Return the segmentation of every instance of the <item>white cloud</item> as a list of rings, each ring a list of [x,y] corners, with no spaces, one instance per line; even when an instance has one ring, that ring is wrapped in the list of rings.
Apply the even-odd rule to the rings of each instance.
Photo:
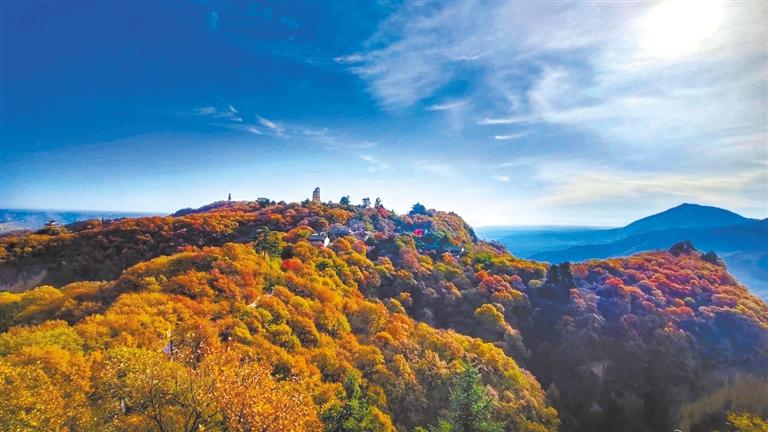
[[[508,176],[500,175],[494,175],[493,177],[496,181],[505,183],[510,181],[512,179]]]
[[[353,64],[361,62],[365,60],[365,59],[362,55],[358,54],[350,54],[352,55],[342,56],[337,57],[334,59],[337,63],[344,64]]]
[[[404,108],[433,95],[443,86],[471,70],[485,82],[471,92],[486,113],[477,124],[492,126],[528,123],[561,124],[594,132],[620,145],[626,142],[699,137],[741,128],[765,126],[766,59],[764,41],[768,39],[767,4],[753,3],[700,5],[689,0],[674,0],[663,3],[500,3],[484,4],[467,2],[407,5],[385,22],[370,43],[373,49],[336,59],[349,65],[368,85],[371,92],[384,106]],[[666,29],[667,43],[647,48],[660,30]],[[660,61],[654,51],[676,44],[680,45]],[[430,106],[430,111],[458,107],[454,101]]]
[[[257,115],[256,117],[259,123],[263,126],[269,129],[281,137],[285,131],[285,127],[278,123],[269,120],[263,117]]]
[[[478,125],[507,125],[523,123],[532,121],[532,118],[528,116],[512,116],[514,117],[500,118],[485,118],[478,121]]]
[[[498,165],[499,167],[504,168],[534,164],[536,163],[536,161],[530,158],[519,158],[517,159],[504,162]]]
[[[367,168],[369,172],[376,172],[384,170],[389,168],[389,165],[370,155],[363,155],[359,158],[368,163],[368,168]]]
[[[296,127],[286,126],[289,133],[305,138],[308,142],[320,145],[326,150],[331,151],[356,150],[364,150],[373,148],[379,146],[378,142],[367,140],[360,140],[341,130],[332,130],[328,128],[317,129],[300,126]]]
[[[212,115],[217,113],[218,111],[216,107],[210,106],[205,106],[207,107],[202,107],[194,110],[195,114],[200,115]]]
[[[214,106],[207,106],[195,109],[192,112],[193,115],[205,117],[210,117],[210,118],[227,120],[235,122],[243,122],[243,120],[237,113],[239,112],[231,105],[227,105],[224,109]],[[188,112],[183,114],[188,116]]]
[[[361,141],[363,142],[352,143],[346,146],[349,148],[358,149],[368,149],[373,148],[378,146],[378,143],[370,141]]]
[[[378,48],[365,52],[360,52],[337,58],[336,61],[347,66],[367,82],[370,90],[383,106],[390,108],[407,107],[430,95],[453,78],[449,65],[454,62],[474,62],[481,56],[483,52],[473,49],[458,49],[444,48],[465,45],[462,29],[471,31],[465,34],[471,37],[472,23],[468,23],[463,13],[476,10],[475,6],[469,3],[457,2],[448,7],[441,8],[432,16],[424,15],[429,5],[412,3],[404,5],[402,10],[386,20],[379,31],[368,43]]]
[[[456,135],[459,135],[464,129],[466,121],[466,113],[470,106],[470,98],[458,100],[451,100],[441,103],[428,106],[426,110],[438,113],[442,113],[444,119],[449,126],[451,131]]]
[[[338,130],[333,131],[326,127],[320,128],[297,124],[278,122],[256,114],[243,114],[234,106],[226,103],[223,107],[211,106],[205,106],[189,111],[178,113],[185,116],[193,115],[210,119],[212,124],[232,130],[254,135],[277,137],[286,140],[297,137],[302,138],[300,144],[319,145],[328,150],[350,149],[359,150],[369,149],[378,146],[378,143],[370,140],[361,140],[350,136]],[[245,122],[242,116],[255,118],[255,122]]]
[[[525,135],[526,134],[521,133],[517,133],[515,134],[495,135],[494,138],[496,140],[513,140],[521,137]]]
[[[765,186],[768,182],[768,164],[761,164],[751,169],[729,175],[715,175],[704,177],[693,174],[620,172],[607,170],[597,171],[583,171],[579,166],[557,163],[539,169],[539,180],[548,185],[547,191],[536,201],[535,205],[560,210],[584,207],[618,210],[623,207],[644,206],[652,205],[658,208],[670,207],[685,202],[713,204],[752,213],[760,214],[765,212],[766,201]]]
[[[768,149],[765,133],[768,129],[768,54],[764,45],[768,37],[768,2],[701,3],[690,0],[673,0],[665,2],[515,2],[481,3],[469,2],[407,3],[383,23],[364,50],[336,60],[364,80],[370,93],[387,109],[400,111],[419,106],[425,100],[442,97],[443,89],[457,82],[473,81],[457,94],[451,86],[451,100],[425,107],[433,111],[461,112],[461,118],[450,121],[462,125],[468,117],[488,130],[496,140],[515,139],[518,132],[507,127],[524,124],[527,131],[533,131],[537,140],[522,149],[520,157],[531,156],[580,164],[572,173],[554,170],[549,195],[541,202],[573,201],[573,206],[593,195],[598,202],[632,199],[669,200],[683,197],[745,208],[767,207],[768,183],[755,174],[755,166],[765,171]],[[457,101],[472,100],[472,104],[453,106]]]
[[[466,106],[470,100],[466,99],[464,100],[452,101],[439,104],[435,104],[428,107],[427,108],[428,111],[441,111],[452,110]]]

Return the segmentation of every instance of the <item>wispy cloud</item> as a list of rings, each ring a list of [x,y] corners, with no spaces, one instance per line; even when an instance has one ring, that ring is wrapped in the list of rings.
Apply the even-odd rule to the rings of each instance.
[[[231,105],[227,105],[222,108],[215,106],[208,106],[197,108],[192,111],[193,115],[202,116],[217,119],[224,119],[239,123],[244,120],[238,115],[238,111]]]
[[[384,170],[389,168],[389,165],[370,155],[363,155],[359,158],[364,161],[368,163],[368,168],[367,168],[369,172],[376,172]]]
[[[495,181],[506,183],[510,181],[512,179],[508,176],[502,175],[494,175],[493,178]]]
[[[514,117],[498,118],[485,118],[478,121],[478,125],[507,125],[518,124],[532,121],[533,119],[527,116],[512,116]]]
[[[441,111],[452,110],[466,106],[470,100],[466,99],[462,100],[446,102],[440,104],[436,104],[428,106],[427,109],[429,111]]]
[[[508,140],[514,140],[521,137],[525,135],[524,133],[517,133],[515,134],[495,135],[494,138],[496,140],[503,140],[501,141]]]
[[[526,122],[560,124],[592,131],[615,141],[644,141],[660,134],[686,138],[763,125],[766,60],[764,42],[768,36],[765,17],[767,5],[755,3],[731,4],[710,14],[723,13],[721,19],[698,23],[691,13],[691,23],[678,22],[666,42],[654,42],[657,31],[677,15],[667,16],[663,14],[691,12],[692,3],[674,0],[674,7],[653,3],[598,5],[590,3],[437,3],[410,4],[386,21],[369,43],[377,48],[337,58],[338,62],[347,65],[367,83],[371,92],[384,106],[407,107],[437,93],[444,86],[472,71],[482,70],[483,85],[473,86],[472,94],[488,114],[492,108],[501,115],[483,115],[477,124],[492,126],[510,125]],[[669,58],[666,48],[682,38],[687,45],[685,52]],[[452,109],[457,102],[429,105],[428,110]],[[695,126],[681,128],[680,123]],[[515,71],[525,69],[524,75]]]
[[[370,141],[364,141],[356,143],[350,144],[349,143],[348,147],[356,149],[367,149],[375,147],[379,146],[378,145],[378,143]]]
[[[532,137],[529,144],[522,143],[520,157],[543,156],[580,164],[572,179],[561,171],[553,171],[561,183],[552,182],[552,196],[546,202],[592,196],[599,200],[616,194],[617,201],[635,196],[681,198],[687,189],[696,192],[687,195],[691,200],[717,197],[722,205],[765,206],[768,182],[755,180],[753,162],[768,159],[764,137],[768,112],[765,96],[768,91],[768,57],[764,52],[768,33],[768,4],[757,2],[710,2],[700,6],[685,0],[604,4],[585,2],[429,2],[407,3],[382,24],[362,50],[337,58],[335,62],[358,76],[381,106],[395,114],[410,110],[460,112],[461,119],[451,118],[452,124],[463,125],[469,119],[500,142],[520,138],[518,127],[523,124]],[[496,154],[488,154],[489,164],[496,165]],[[601,173],[589,178],[580,176],[585,173]]]
[[[208,106],[204,107],[198,108],[194,110],[195,114],[200,115],[213,115],[218,113],[218,109],[216,107],[212,106]]]
[[[292,133],[322,147],[326,150],[333,151],[366,150],[379,146],[378,142],[358,138],[340,130],[333,130],[326,127],[319,129],[303,127],[289,127],[289,133]]]
[[[360,54],[349,54],[351,55],[339,56],[334,58],[334,62],[341,64],[357,64],[365,61],[365,57]]]
[[[533,159],[529,158],[520,158],[500,163],[497,167],[504,168],[527,165],[532,165],[537,163],[537,161]]]
[[[562,209],[586,206],[593,206],[599,208],[609,208],[613,206],[632,206],[639,202],[646,204],[655,204],[659,209],[685,202],[709,203],[752,212],[757,211],[764,211],[765,201],[764,187],[768,182],[768,164],[762,164],[751,169],[725,176],[715,175],[704,177],[695,174],[637,173],[606,170],[594,170],[586,171],[575,165],[557,163],[549,166],[542,166],[539,171],[538,179],[549,185],[546,193],[536,200],[536,205]]]
[[[328,129],[314,129],[296,125],[290,125],[272,120],[257,114],[250,113],[242,113],[232,104],[225,103],[220,106],[213,105],[196,108],[190,111],[179,113],[185,116],[191,115],[204,118],[209,119],[210,123],[215,125],[249,134],[265,136],[274,136],[286,139],[296,136],[318,138],[322,138],[328,134]],[[253,121],[246,121],[249,117]]]
[[[280,124],[273,121],[267,119],[258,115],[255,115],[259,123],[279,136],[283,135],[285,131],[285,127]]]
[[[442,8],[433,16],[423,15],[432,5],[416,4],[407,4],[398,12],[385,21],[377,34],[369,41],[369,45],[380,47],[371,51],[352,53],[346,56],[337,57],[336,61],[348,67],[366,81],[371,91],[384,106],[392,108],[407,107],[429,96],[452,79],[453,74],[448,66],[453,62],[470,62],[480,53],[463,50],[453,50],[442,48],[462,44],[461,29],[468,30],[461,12],[470,8],[469,4],[456,2],[454,7]],[[452,27],[446,26],[448,22],[452,23]]]

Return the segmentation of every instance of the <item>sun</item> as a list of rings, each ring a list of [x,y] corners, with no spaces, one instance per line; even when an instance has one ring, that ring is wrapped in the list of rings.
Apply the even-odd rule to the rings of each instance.
[[[661,2],[653,7],[641,22],[643,36],[640,41],[643,51],[650,56],[661,59],[673,59],[683,57],[702,50],[706,44],[712,37],[716,37],[717,30],[723,19],[725,11],[724,2],[715,0],[671,0]]]

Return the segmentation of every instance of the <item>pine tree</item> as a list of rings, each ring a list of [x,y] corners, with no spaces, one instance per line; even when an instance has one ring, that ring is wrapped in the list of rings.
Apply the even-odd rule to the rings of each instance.
[[[259,230],[254,246],[256,251],[269,256],[279,256],[282,251],[280,233],[273,231],[268,228]]]
[[[465,364],[465,369],[453,379],[450,389],[451,393],[450,398],[451,413],[449,419],[440,419],[436,425],[429,428],[430,432],[500,432],[504,430],[504,425],[492,419],[493,410],[492,401],[486,396],[479,371],[474,365]]]
[[[325,432],[372,432],[378,430],[379,423],[373,418],[372,409],[367,400],[362,394],[360,387],[360,374],[352,372],[346,378],[344,384],[344,388],[346,400],[340,403],[338,402],[329,407],[322,413],[321,418],[325,425]]]
[[[420,203],[417,202],[417,203],[413,205],[411,210],[409,213],[410,216],[419,215],[429,215],[429,213],[425,206]]]

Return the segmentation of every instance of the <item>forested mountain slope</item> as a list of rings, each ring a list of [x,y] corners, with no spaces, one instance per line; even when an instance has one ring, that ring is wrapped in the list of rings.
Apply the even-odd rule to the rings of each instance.
[[[768,415],[766,384],[768,365],[768,306],[732,279],[718,257],[699,253],[689,244],[629,258],[550,266],[513,257],[503,247],[477,240],[471,228],[458,215],[415,207],[409,215],[396,215],[385,208],[313,203],[260,202],[218,203],[172,216],[79,223],[22,235],[0,237],[0,273],[6,293],[0,293],[0,341],[0,423],[13,421],[23,431],[46,423],[53,430],[405,430],[431,426],[463,430],[461,419],[473,418],[475,430],[688,430],[723,428],[727,410]],[[333,242],[326,248],[310,234],[327,232]]]

